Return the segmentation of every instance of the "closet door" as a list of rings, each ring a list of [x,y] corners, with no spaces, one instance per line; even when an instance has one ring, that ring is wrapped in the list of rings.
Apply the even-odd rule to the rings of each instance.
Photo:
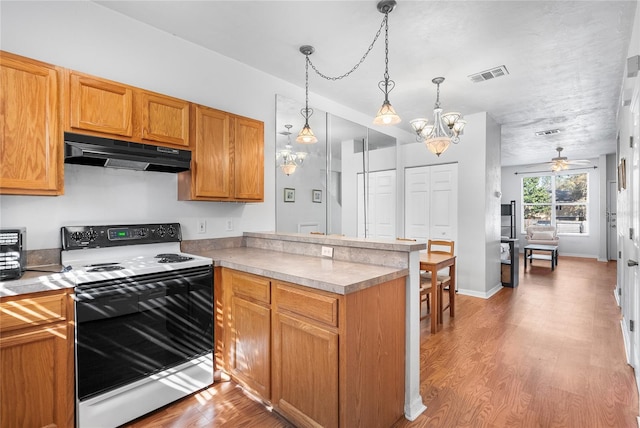
[[[396,170],[386,170],[384,171],[369,172],[367,224],[365,225],[365,219],[364,190],[366,186],[364,184],[364,174],[358,174],[358,237],[365,237],[365,227],[367,228],[366,238],[395,239],[396,235],[396,231],[395,227],[396,221],[395,211],[396,203]]]
[[[428,239],[430,220],[429,216],[430,186],[430,167],[423,166],[405,169],[405,238]]]
[[[458,168],[458,164],[452,164],[436,165],[431,167],[430,182],[430,231],[429,235],[431,239],[438,239],[457,240],[457,235],[458,201],[458,187],[457,182]]]
[[[457,181],[458,171],[458,163],[440,165],[405,168],[405,237],[420,239],[442,239],[457,240],[458,206],[458,185]]]

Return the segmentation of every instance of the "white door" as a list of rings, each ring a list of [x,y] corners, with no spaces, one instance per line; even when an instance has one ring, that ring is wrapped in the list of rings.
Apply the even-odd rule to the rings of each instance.
[[[617,211],[616,207],[617,201],[617,183],[612,181],[613,182],[609,182],[607,204],[607,241],[608,245],[607,250],[607,260],[617,260]]]
[[[640,80],[637,80],[630,111],[632,127],[631,132],[633,146],[629,152],[630,157],[626,160],[627,176],[627,191],[628,203],[627,207],[630,218],[629,230],[623,230],[627,243],[625,247],[626,257],[620,262],[624,263],[628,283],[627,287],[630,292],[630,297],[632,304],[630,319],[634,321],[634,328],[630,336],[632,354],[631,363],[635,369],[637,384],[640,385],[640,276],[640,268],[637,264],[640,260],[640,143]]]
[[[447,164],[432,166],[431,170],[430,227],[430,238],[435,239],[439,239],[456,240],[457,219],[458,215],[457,202],[457,164]]]
[[[457,182],[458,170],[458,164],[446,164],[442,165],[405,168],[405,237],[421,239],[441,239],[456,240],[457,236],[458,201],[457,202],[458,186]]]
[[[429,215],[430,187],[430,171],[429,167],[405,168],[405,233],[403,237],[417,239],[427,239],[429,235],[430,220]]]
[[[396,185],[396,170],[388,170],[384,171],[369,172],[368,195],[367,202],[369,207],[365,211],[365,197],[364,174],[358,174],[358,237],[362,237],[386,239],[395,239],[396,235],[395,229]]]

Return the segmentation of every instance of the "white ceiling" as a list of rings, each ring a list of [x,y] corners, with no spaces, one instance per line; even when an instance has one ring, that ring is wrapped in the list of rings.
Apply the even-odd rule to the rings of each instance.
[[[438,76],[447,78],[441,86],[441,104],[445,111],[454,110],[467,114],[486,111],[502,126],[502,162],[504,166],[545,162],[557,154],[555,148],[560,145],[569,159],[591,158],[616,151],[616,116],[620,103],[624,70],[637,0],[617,1],[398,1],[396,8],[389,16],[389,74],[397,85],[388,98],[404,121],[399,125],[410,132],[409,119],[431,116],[437,90],[431,79]],[[311,59],[322,72],[329,75],[339,75],[349,70],[361,57],[371,42],[384,16],[377,9],[375,0],[335,1],[101,1],[97,3],[300,86],[304,86],[304,56],[299,51],[300,45],[311,44],[316,50]],[[326,81],[310,71],[311,106],[313,94],[321,95],[359,111],[374,115],[384,98],[377,86],[384,74],[384,32],[366,60],[349,78],[338,81]],[[508,76],[473,84],[467,76],[505,64]],[[560,128],[560,134],[538,137],[534,132]]]

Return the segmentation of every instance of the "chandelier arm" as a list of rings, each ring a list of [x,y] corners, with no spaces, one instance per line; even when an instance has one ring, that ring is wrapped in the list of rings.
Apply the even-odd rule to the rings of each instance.
[[[325,79],[334,81],[342,79],[349,76],[351,74],[363,63],[368,56],[370,52],[373,48],[379,37],[384,27],[387,26],[388,16],[389,11],[386,11],[384,17],[378,30],[372,42],[366,51],[357,64],[352,67],[349,71],[341,75],[337,76],[328,76],[319,71],[309,58],[309,63],[316,74]],[[388,66],[384,74],[388,80]]]

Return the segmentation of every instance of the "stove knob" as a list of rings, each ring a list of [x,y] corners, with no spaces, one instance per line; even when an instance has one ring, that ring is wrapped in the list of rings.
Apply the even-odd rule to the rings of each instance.
[[[80,232],[73,232],[70,234],[70,238],[74,241],[80,241],[82,238],[82,233]]]
[[[87,239],[90,241],[94,241],[97,237],[97,233],[95,230],[91,229],[87,232]]]
[[[176,234],[176,230],[174,226],[173,225],[169,225],[167,232],[170,237],[174,237]]]
[[[164,236],[166,232],[164,226],[159,226],[156,231],[157,235],[160,237],[164,237]]]
[[[145,228],[141,228],[138,233],[139,236],[143,238],[147,236],[148,232],[149,231]]]

